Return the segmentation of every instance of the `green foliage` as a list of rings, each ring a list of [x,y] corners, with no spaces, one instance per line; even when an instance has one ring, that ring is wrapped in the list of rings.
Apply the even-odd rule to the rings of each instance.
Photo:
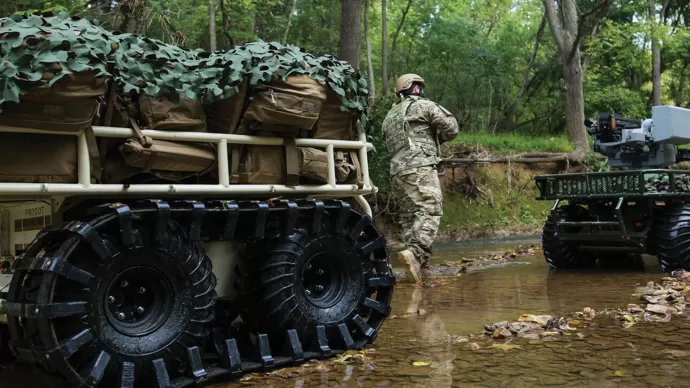
[[[370,152],[369,162],[371,178],[379,190],[378,195],[379,198],[389,198],[391,191],[389,170],[391,156],[387,148],[385,137],[382,132],[382,124],[388,112],[396,101],[396,96],[392,95],[377,98],[370,104],[370,111],[368,115],[369,121],[367,127],[367,132],[371,141],[375,148],[371,154]]]
[[[477,145],[491,150],[493,155],[504,155],[535,151],[544,152],[570,152],[574,149],[566,136],[562,134],[554,136],[529,136],[517,133],[495,133],[475,131],[476,132],[462,132],[449,144],[454,145],[461,145],[465,148],[471,148]]]

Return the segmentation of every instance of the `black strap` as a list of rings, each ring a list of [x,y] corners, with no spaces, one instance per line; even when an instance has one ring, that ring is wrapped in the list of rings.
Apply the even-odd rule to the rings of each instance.
[[[285,147],[286,167],[286,185],[291,186],[295,186],[299,184],[300,175],[299,166],[299,158],[297,146],[294,138],[285,137],[284,140]]]
[[[232,144],[230,152],[230,183],[239,183],[239,170],[240,154],[240,150],[241,144]]]

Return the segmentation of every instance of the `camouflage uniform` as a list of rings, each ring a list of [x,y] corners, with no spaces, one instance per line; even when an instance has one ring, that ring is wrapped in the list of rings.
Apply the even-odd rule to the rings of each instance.
[[[412,252],[423,267],[427,267],[432,245],[436,237],[443,211],[442,204],[443,198],[436,167],[440,159],[440,143],[454,139],[458,132],[457,120],[449,111],[434,102],[415,95],[408,95],[401,102],[394,105],[387,115],[382,125],[388,148],[391,155],[390,170],[393,192],[401,208],[401,222],[406,249]]]

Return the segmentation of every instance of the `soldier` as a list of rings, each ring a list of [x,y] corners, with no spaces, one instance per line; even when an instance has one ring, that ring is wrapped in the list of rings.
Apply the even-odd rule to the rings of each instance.
[[[424,80],[416,74],[407,74],[397,78],[395,93],[401,100],[390,109],[382,125],[388,148],[391,155],[390,171],[393,194],[397,198],[400,209],[405,249],[397,254],[399,261],[408,266],[407,278],[411,281],[423,282],[421,269],[427,268],[432,246],[438,230],[443,212],[442,205],[443,198],[436,167],[440,159],[440,144],[455,138],[458,132],[458,123],[454,116],[442,106],[423,97]]]

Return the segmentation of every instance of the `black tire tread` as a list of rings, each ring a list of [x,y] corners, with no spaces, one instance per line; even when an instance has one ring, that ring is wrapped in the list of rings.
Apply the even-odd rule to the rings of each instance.
[[[572,269],[577,268],[590,267],[594,265],[595,261],[575,249],[573,242],[562,241],[558,239],[556,225],[557,220],[565,219],[573,216],[574,209],[560,208],[555,210],[555,214],[549,216],[544,224],[542,232],[542,246],[545,259],[550,268],[555,269]]]
[[[660,215],[656,221],[656,232],[655,236],[657,249],[657,255],[659,263],[663,272],[669,272],[679,269],[690,270],[690,204],[680,204],[667,209]]]
[[[41,251],[67,254],[77,248],[69,244],[75,244],[99,250],[93,260],[102,260],[121,249],[131,249],[147,240],[159,249],[176,251],[178,260],[188,274],[195,291],[190,320],[184,332],[164,351],[149,355],[144,364],[131,362],[110,351],[104,352],[93,345],[99,340],[92,333],[73,340],[71,345],[56,343],[47,332],[52,319],[35,319],[10,316],[10,328],[14,351],[23,352],[23,360],[40,364],[47,372],[64,375],[74,385],[95,384],[98,380],[123,387],[139,386],[139,376],[145,374],[153,378],[151,386],[196,387],[204,378],[213,379],[222,376],[238,377],[242,374],[332,356],[373,341],[389,312],[395,282],[384,239],[362,212],[351,209],[348,203],[336,200],[319,201],[303,200],[275,206],[265,202],[243,201],[229,204],[216,201],[204,202],[205,207],[157,200],[145,200],[127,205],[122,203],[102,204],[71,213],[70,219],[87,223],[95,231],[80,237],[59,227],[42,230],[27,251],[27,256]],[[371,260],[367,265],[375,270],[365,276],[365,285],[370,295],[351,317],[330,328],[322,325],[313,328],[317,347],[307,348],[295,329],[283,330],[293,324],[296,328],[308,326],[307,314],[297,309],[292,298],[277,299],[286,288],[278,286],[281,278],[272,281],[276,293],[265,298],[277,311],[274,323],[283,321],[281,330],[263,330],[259,327],[209,327],[216,319],[218,297],[215,291],[216,280],[209,257],[204,253],[202,243],[194,237],[221,238],[263,244],[268,240],[280,240],[286,231],[297,237],[281,242],[283,248],[277,250],[284,258],[262,268],[237,271],[247,278],[266,271],[290,271],[294,257],[304,247],[302,234],[319,233],[337,233],[352,242],[355,251]],[[13,280],[8,299],[22,304],[37,303],[46,283],[55,278],[69,278],[63,274],[39,270],[20,270]],[[81,370],[77,371],[70,366],[70,357],[54,357],[47,361],[43,348],[66,355],[75,351],[72,347],[84,343],[92,357],[79,363]],[[202,209],[204,214],[193,218],[189,211]],[[261,341],[253,345],[248,334],[255,334]],[[375,300],[377,309],[365,304]],[[219,328],[223,331],[220,338],[214,337]],[[206,353],[210,350],[219,352],[216,356]],[[194,228],[188,222],[200,222]],[[109,379],[113,368],[117,374]],[[60,345],[71,347],[61,350]]]

